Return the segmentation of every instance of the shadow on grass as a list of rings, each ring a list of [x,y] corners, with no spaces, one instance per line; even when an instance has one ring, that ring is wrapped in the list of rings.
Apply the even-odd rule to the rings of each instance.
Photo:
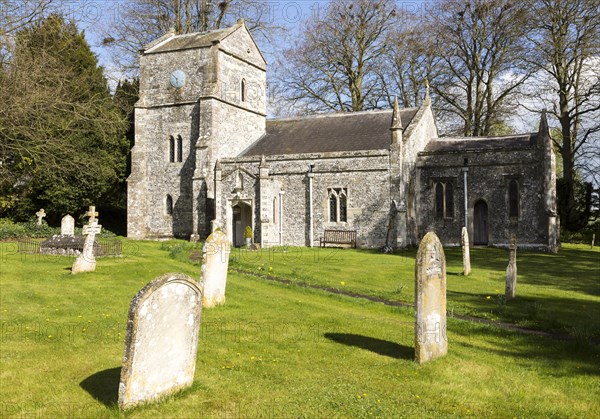
[[[115,406],[118,401],[118,391],[120,379],[120,374],[121,368],[117,367],[100,371],[92,375],[81,381],[80,386],[82,388],[98,401],[109,407]]]
[[[380,355],[386,356],[397,359],[403,359],[412,360],[414,357],[414,348],[388,341],[361,335],[341,333],[325,333],[324,337],[335,342],[350,346],[352,346],[371,351]]]

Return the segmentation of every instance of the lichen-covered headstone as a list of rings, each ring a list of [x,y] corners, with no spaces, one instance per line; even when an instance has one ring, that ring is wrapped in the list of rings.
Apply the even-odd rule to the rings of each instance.
[[[466,227],[462,227],[461,238],[462,249],[463,257],[463,275],[466,276],[470,275],[471,269],[470,258],[469,239],[468,232]]]
[[[96,261],[94,253],[95,234],[100,234],[102,226],[98,224],[97,216],[99,215],[95,210],[95,206],[90,206],[89,211],[85,214],[90,217],[89,219],[89,223],[83,227],[83,234],[85,238],[82,252],[75,261],[72,267],[72,274],[75,274],[83,272],[93,272],[96,268]]]
[[[517,240],[515,235],[512,235],[509,247],[509,262],[506,271],[506,282],[505,299],[508,300],[512,299],[516,297],[517,273],[516,255],[517,249]]]
[[[175,392],[188,387],[192,384],[195,370],[201,317],[202,293],[197,282],[188,276],[180,273],[169,273],[156,278],[139,291],[131,302],[128,319],[123,362],[119,387],[118,404],[120,408],[125,409],[144,403],[155,401]]]
[[[61,220],[61,235],[69,236],[73,236],[74,234],[74,219],[71,215],[67,214]]]
[[[424,363],[447,354],[448,346],[446,331],[446,264],[444,251],[441,242],[435,233],[429,231],[420,243],[416,259],[415,274],[415,360],[419,363]]]
[[[203,255],[200,281],[203,292],[203,307],[213,307],[225,303],[225,293],[229,255],[231,251],[231,245],[225,233],[220,230],[215,230],[207,239],[203,248]]]

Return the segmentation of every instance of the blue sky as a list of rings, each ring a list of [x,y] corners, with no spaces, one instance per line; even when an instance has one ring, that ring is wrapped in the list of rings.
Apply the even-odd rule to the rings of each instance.
[[[78,0],[74,1],[64,0],[59,4],[69,18],[73,18],[81,29],[85,31],[87,40],[103,65],[110,74],[112,67],[106,47],[102,46],[103,32],[118,16],[120,12],[127,2],[123,0]],[[280,1],[265,1],[261,3],[264,7],[268,7],[269,13],[269,23],[283,27],[287,30],[286,36],[279,36],[269,44],[259,37],[257,41],[270,62],[272,62],[279,51],[289,45],[289,40],[296,36],[304,21],[320,14],[327,5],[328,0],[307,0],[293,1],[284,0]],[[231,12],[235,21],[238,17],[243,17],[256,12],[249,7],[245,9],[235,9]]]

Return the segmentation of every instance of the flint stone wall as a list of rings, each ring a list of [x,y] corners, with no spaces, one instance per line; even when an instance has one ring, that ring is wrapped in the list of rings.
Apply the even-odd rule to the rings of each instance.
[[[477,201],[484,200],[488,206],[488,226],[489,246],[507,247],[510,234],[518,231],[520,239],[519,246],[524,247],[547,249],[548,239],[548,216],[545,210],[543,197],[544,173],[542,169],[543,159],[542,151],[533,144],[531,147],[514,150],[463,151],[436,153],[420,153],[417,165],[418,175],[418,234],[420,238],[429,230],[435,231],[445,246],[460,246],[461,229],[464,224],[464,187],[463,176],[464,158],[468,158],[468,229],[470,238],[474,237],[474,206]],[[452,218],[435,219],[435,191],[434,186],[437,181],[452,182],[454,189],[454,209]],[[516,220],[509,217],[508,184],[513,179],[517,181],[519,193],[519,216]]]
[[[219,186],[222,190],[221,199],[216,205],[227,208],[237,196],[241,199],[254,200],[253,213],[256,237],[260,237],[261,232],[265,229],[267,239],[262,245],[278,244],[278,231],[277,220],[273,220],[273,199],[280,196],[279,192],[284,190],[283,201],[283,244],[303,246],[309,245],[309,187],[307,175],[309,165],[314,165],[313,189],[313,220],[314,244],[318,246],[318,241],[325,229],[357,230],[357,245],[361,247],[378,247],[385,244],[390,206],[389,169],[389,150],[376,150],[374,151],[270,156],[266,159],[269,170],[268,180],[263,182],[267,192],[261,197],[259,173],[259,160],[256,156],[236,159],[225,159],[221,161],[222,180]],[[347,222],[329,222],[328,189],[345,188],[347,192]],[[238,172],[242,174],[244,181],[244,190],[235,192]],[[228,229],[226,214],[220,214],[220,220]],[[261,223],[261,203],[265,206],[262,216],[266,223]]]

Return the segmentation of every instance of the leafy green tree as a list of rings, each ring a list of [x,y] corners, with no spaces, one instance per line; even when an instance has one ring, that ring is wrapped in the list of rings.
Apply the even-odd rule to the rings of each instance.
[[[66,213],[77,213],[83,207],[93,203],[99,206],[109,197],[114,186],[124,179],[128,142],[125,136],[126,119],[112,100],[103,72],[85,39],[84,33],[79,31],[74,22],[66,22],[62,16],[52,15],[31,26],[20,30],[16,33],[14,49],[9,62],[0,68],[0,215],[7,215],[17,219],[28,219],[36,208],[44,207],[49,214],[49,220],[57,219]]]

